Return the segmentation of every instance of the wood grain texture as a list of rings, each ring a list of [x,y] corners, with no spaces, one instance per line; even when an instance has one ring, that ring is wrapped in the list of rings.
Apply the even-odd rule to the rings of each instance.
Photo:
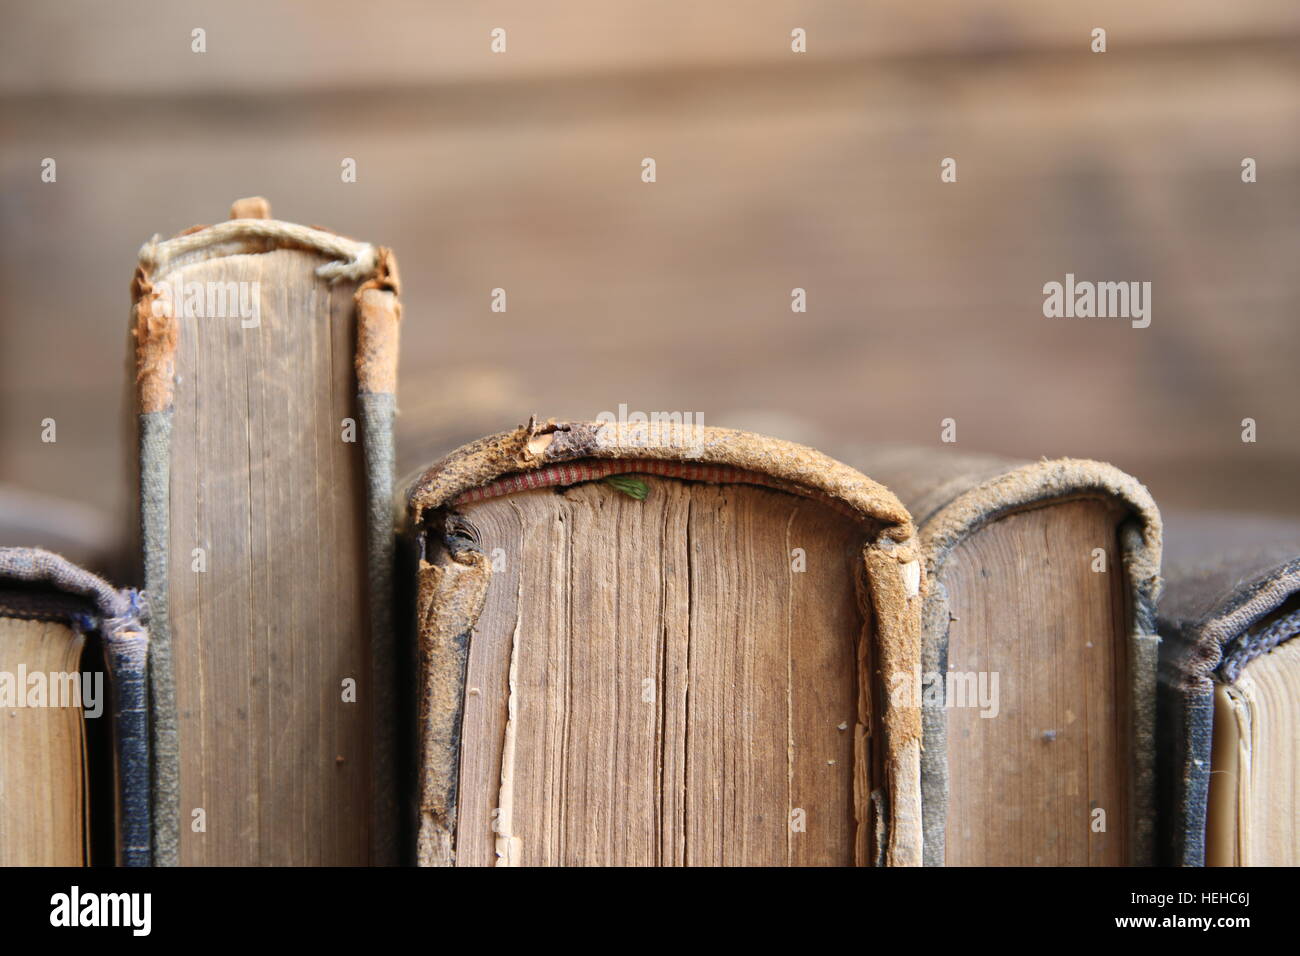
[[[0,710],[0,866],[82,866],[87,862],[86,821],[85,730],[83,712],[79,701],[72,707],[6,707]],[[84,638],[62,623],[0,618],[0,672],[16,680],[21,665],[28,675],[80,673]],[[15,691],[26,698],[27,688],[16,684]]]
[[[853,858],[852,772],[857,680],[856,646],[862,629],[853,588],[864,538],[860,528],[816,502],[751,486],[716,486],[649,478],[650,495],[641,503],[601,483],[512,495],[465,508],[487,554],[499,556],[488,599],[471,644],[463,727],[457,865],[493,865],[500,847],[525,865],[631,865],[852,864]],[[806,549],[807,571],[792,571],[793,548]],[[804,830],[791,828],[791,811],[803,810]]]
[[[171,456],[170,606],[181,754],[182,864],[245,865],[348,865],[368,862],[370,728],[361,445],[343,441],[342,420],[353,413],[353,308],[350,288],[331,288],[313,274],[319,258],[294,249],[229,257],[181,269],[183,281],[260,282],[261,326],[242,329],[240,318],[182,318]],[[356,703],[343,702],[343,680],[356,680]],[[206,811],[206,833],[191,829],[195,808]],[[194,548],[205,549],[206,572],[193,570]]]
[[[161,88],[193,92],[213,83],[234,90],[353,88],[364,83],[446,83],[480,80],[530,81],[549,76],[760,64],[796,69],[813,57],[843,60],[976,52],[994,54],[1028,48],[1087,49],[1092,27],[1105,25],[1117,52],[1164,43],[1293,34],[1300,28],[1300,12],[1287,0],[1251,0],[1227,10],[1212,0],[1164,0],[1138,6],[1119,0],[1096,0],[1086,8],[1027,4],[1019,0],[932,0],[924,5],[895,3],[872,7],[840,0],[718,0],[705,4],[674,0],[643,6],[588,0],[567,0],[561,9],[520,0],[495,0],[474,4],[376,0],[363,18],[344,0],[320,0],[309,5],[269,5],[252,0],[230,0],[196,14],[188,8],[148,5],[139,0],[124,0],[113,12],[90,0],[69,0],[51,9],[39,4],[23,12],[24,27],[0,36],[0,93],[43,89],[130,92]],[[50,45],[23,41],[34,31],[64,35],[65,58],[52,57]],[[198,63],[189,43],[194,26],[203,26],[209,35],[209,50]],[[804,28],[809,53],[801,58],[790,53],[791,29]],[[507,53],[491,52],[490,31],[499,26],[508,32]],[[141,69],[122,69],[123,61],[147,65]]]
[[[1075,456],[1115,462],[1147,483],[1160,504],[1297,512],[1293,475],[1300,460],[1300,385],[1290,370],[1300,328],[1300,237],[1292,212],[1300,203],[1300,58],[1289,4],[1201,4],[1176,16],[1123,6],[1107,14],[1111,51],[1099,56],[1072,42],[1078,10],[890,7],[887,17],[839,4],[816,8],[808,55],[788,56],[764,4],[714,30],[698,24],[723,14],[699,3],[654,30],[624,30],[625,11],[593,11],[594,45],[569,17],[529,5],[510,14],[566,26],[517,32],[509,54],[489,55],[484,23],[439,23],[437,58],[421,30],[401,31],[407,54],[357,38],[392,22],[312,12],[309,32],[295,32],[300,13],[259,9],[256,29],[243,30],[238,6],[202,56],[189,53],[184,11],[158,11],[141,23],[101,9],[76,18],[24,6],[5,35],[40,59],[40,73],[0,57],[21,83],[6,100],[0,169],[8,186],[0,216],[0,479],[95,505],[128,521],[131,499],[122,379],[120,325],[111,321],[141,240],[225,215],[231,196],[263,192],[288,219],[335,224],[403,251],[406,314],[403,336],[399,472],[533,413],[584,421],[613,408],[702,410],[706,420],[799,439],[834,454],[836,441],[934,441],[940,419],[958,414],[963,444],[1023,458]],[[1155,316],[1145,331],[1118,322],[1043,318],[1041,286],[1069,272],[1088,279],[1152,280]],[[833,56],[827,34],[846,44],[886,41],[886,56]],[[32,156],[58,158],[60,182],[41,183]],[[1242,444],[1239,423],[1248,414],[1260,423],[1260,442]],[[862,419],[861,387],[868,375],[875,386],[871,422]],[[358,183],[339,183],[340,158],[359,160]],[[39,442],[39,422],[57,418],[59,443]],[[958,160],[958,182],[939,182],[939,159]],[[1259,182],[1240,182],[1242,157],[1259,160]],[[657,183],[640,183],[640,159],[658,159]],[[791,288],[807,289],[809,312],[790,313]],[[881,342],[922,364],[879,361]],[[278,54],[255,70],[240,65],[268,46]],[[491,312],[491,289],[508,291],[509,312]],[[107,72],[138,91],[111,95]],[[629,355],[628,333],[654,329]],[[779,429],[758,424],[761,412],[780,415]]]
[[[994,716],[981,717],[988,707],[948,706],[949,801],[946,858],[948,865],[1124,865],[1127,861],[1129,759],[1125,629],[1123,623],[1124,579],[1117,539],[1119,512],[1113,502],[1079,499],[1008,515],[974,534],[951,554],[945,574],[952,617],[948,661],[949,673],[998,675],[998,705]],[[1092,571],[1094,548],[1106,549],[1106,573]],[[1105,832],[1092,831],[1093,808],[1105,810]]]

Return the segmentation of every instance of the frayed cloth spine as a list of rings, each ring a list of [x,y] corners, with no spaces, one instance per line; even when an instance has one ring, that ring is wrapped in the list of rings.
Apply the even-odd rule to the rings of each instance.
[[[452,502],[453,506],[461,506],[523,491],[565,486],[626,474],[643,474],[680,480],[722,484],[748,484],[801,494],[815,499],[843,515],[859,519],[864,516],[860,512],[825,494],[805,490],[758,472],[722,466],[660,460],[631,458],[627,460],[588,460],[547,467],[506,477],[463,493]]]
[[[304,248],[332,257],[332,261],[319,265],[316,274],[332,283],[342,280],[361,281],[375,272],[378,261],[378,249],[370,244],[356,241],[322,230],[283,221],[264,219],[234,219],[196,230],[165,240],[156,235],[142,246],[139,252],[140,265],[148,274],[155,274],[165,270],[174,262],[189,254],[222,244],[250,240],[267,240],[277,245]]]
[[[398,680],[393,609],[394,597],[395,531],[391,507],[395,465],[393,431],[396,408],[396,383],[401,314],[400,285],[396,260],[389,249],[378,248],[373,273],[355,292],[357,342],[354,360],[367,496],[366,518],[368,591],[373,693],[374,745],[371,794],[374,817],[372,859],[376,865],[394,865],[400,862],[397,754],[401,714],[394,690]]]
[[[859,472],[812,449],[792,443],[729,429],[708,426],[686,427],[662,440],[646,440],[635,426],[589,422],[541,423],[534,419],[512,431],[492,435],[465,446],[426,469],[405,492],[404,521],[418,525],[426,511],[451,503],[460,495],[504,477],[581,459],[663,460],[725,466],[764,474],[806,494],[822,495],[846,505],[865,518],[879,523],[886,537],[901,542],[913,539],[914,529],[908,511],[888,489]]]
[[[149,598],[148,624],[151,632],[148,675],[149,703],[151,714],[151,772],[153,844],[153,864],[159,866],[179,866],[180,807],[179,802],[180,759],[168,609],[170,439],[173,413],[171,407],[139,415],[140,451],[140,498],[145,590]]]
[[[73,564],[57,554],[37,548],[0,547],[0,578],[45,586],[86,598],[96,609],[99,615],[105,619],[126,618],[131,614],[132,605],[129,593],[119,591],[97,576]]]
[[[124,866],[149,866],[152,862],[151,799],[148,688],[147,676],[148,634],[135,617],[106,622],[105,646],[110,682],[117,764],[118,794],[118,864]]]
[[[397,726],[400,716],[393,689],[398,680],[393,615],[393,578],[395,539],[391,507],[394,467],[393,423],[395,412],[395,396],[391,393],[358,392],[358,399],[367,494],[366,521],[368,586],[375,745],[372,774],[372,795],[375,818],[373,854],[375,865],[395,865],[401,856],[397,841],[398,821]]]
[[[418,710],[420,749],[417,863],[421,866],[452,866],[455,862],[461,726],[471,633],[483,609],[492,573],[491,564],[481,550],[466,539],[446,536],[446,560],[437,563],[421,562],[418,574],[417,618],[420,672],[420,690]]]

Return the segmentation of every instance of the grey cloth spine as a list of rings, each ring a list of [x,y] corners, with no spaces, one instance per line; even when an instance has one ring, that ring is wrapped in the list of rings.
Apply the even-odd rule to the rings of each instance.
[[[141,505],[141,526],[143,547],[145,592],[149,595],[148,623],[150,630],[148,701],[152,719],[152,756],[151,779],[154,865],[174,866],[179,864],[179,750],[168,614],[168,569],[170,446],[172,409],[139,414]]]
[[[150,866],[152,858],[151,831],[151,780],[147,677],[148,639],[137,615],[129,618],[106,622],[105,647],[111,682],[113,729],[117,762],[117,778],[118,864],[124,866]]]
[[[376,824],[373,851],[376,864],[391,865],[399,860],[397,837],[399,828],[398,797],[399,786],[396,766],[398,713],[394,690],[397,680],[392,602],[395,537],[392,507],[395,461],[393,434],[395,394],[358,390],[358,399],[368,500],[367,509],[369,612],[371,627],[371,656],[374,704],[375,749],[372,788]]]

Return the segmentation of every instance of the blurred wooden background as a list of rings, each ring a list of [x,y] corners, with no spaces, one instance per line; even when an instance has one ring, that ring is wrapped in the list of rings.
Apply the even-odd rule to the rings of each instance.
[[[1287,0],[1064,4],[954,0],[876,5],[845,2],[449,3],[101,3],[80,1],[10,8],[0,46],[0,482],[15,501],[28,492],[81,503],[80,522],[115,526],[133,511],[126,419],[127,290],[139,245],[151,235],[225,218],[232,198],[262,193],[280,218],[316,224],[396,248],[406,285],[399,418],[400,467],[406,471],[464,441],[539,415],[582,419],[618,409],[702,411],[706,424],[738,425],[835,449],[874,440],[938,443],[941,418],[957,418],[959,447],[1027,457],[1069,455],[1108,459],[1146,481],[1162,505],[1299,513],[1300,418],[1300,4]],[[1081,279],[1153,282],[1153,324],[1043,318],[1041,286],[1070,272]],[[939,182],[941,158],[957,159],[958,183]],[[1108,53],[1089,52],[1091,29],[1107,29]],[[507,29],[507,53],[489,52],[491,28]],[[340,182],[342,158],[358,160],[358,183]],[[1242,418],[1258,420],[1258,443],[1240,442]],[[1240,161],[1256,158],[1260,181],[1242,184]],[[792,28],[807,30],[807,54],[789,52]],[[807,289],[808,313],[789,311],[793,287]],[[58,183],[40,182],[42,158],[57,159]],[[494,287],[507,289],[508,313],[489,310]],[[58,442],[40,442],[42,419],[57,419]],[[207,53],[190,52],[192,28],[206,29]],[[657,183],[639,180],[645,156],[657,160]]]

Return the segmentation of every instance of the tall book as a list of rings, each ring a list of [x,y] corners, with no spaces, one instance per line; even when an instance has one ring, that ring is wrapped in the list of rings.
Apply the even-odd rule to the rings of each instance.
[[[918,663],[923,574],[907,512],[883,486],[811,449],[738,431],[673,424],[536,423],[467,445],[423,471],[400,496],[418,657],[418,776],[414,806],[417,863],[428,866],[597,865],[916,865],[920,860],[920,708],[887,692]]]
[[[1181,515],[1170,521],[1167,591],[1160,605],[1161,659],[1160,687],[1163,862],[1173,865],[1300,865],[1300,639],[1300,530],[1294,522],[1252,520],[1249,516]]]
[[[154,721],[154,851],[158,865],[340,865],[394,862],[397,849],[393,752],[391,610],[393,419],[399,311],[397,268],[391,251],[316,228],[273,220],[263,199],[237,201],[229,221],[145,244],[133,284],[133,328],[139,413],[141,502],[145,581],[151,607],[150,691]]]
[[[1161,524],[1157,508],[1143,485],[1109,464],[1071,459],[1022,463],[931,448],[874,448],[848,457],[898,494],[914,516],[932,587],[925,598],[921,684],[924,701],[923,797],[926,865],[1143,865],[1152,862],[1154,845],[1155,603],[1160,586]]]
[[[5,716],[0,738],[0,866],[117,864],[139,867],[150,863],[149,766],[145,679],[147,632],[141,620],[141,597],[134,591],[121,591],[54,554],[38,549],[0,547],[0,711]]]

